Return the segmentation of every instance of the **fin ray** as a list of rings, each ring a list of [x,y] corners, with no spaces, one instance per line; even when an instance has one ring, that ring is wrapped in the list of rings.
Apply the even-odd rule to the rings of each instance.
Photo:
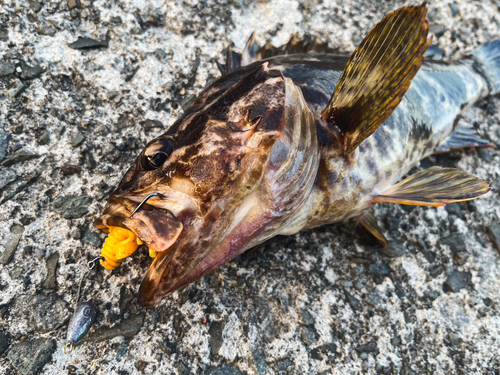
[[[383,248],[387,248],[388,242],[386,238],[382,232],[382,230],[379,226],[375,217],[372,212],[367,212],[355,219],[369,232],[374,236],[381,246]]]
[[[449,152],[456,149],[467,148],[491,148],[496,146],[489,141],[482,139],[471,124],[464,121],[460,120],[459,124],[451,135],[447,138],[436,148],[435,153],[444,153]]]
[[[450,203],[471,200],[479,197],[487,193],[490,189],[490,183],[465,172],[452,168],[431,167],[431,168],[418,172],[386,190],[378,195],[373,197],[373,202],[377,203],[379,202],[394,203],[409,205],[431,206],[438,207]]]
[[[371,30],[352,55],[338,82],[329,104],[322,113],[322,117],[330,124],[337,127],[343,135],[343,144],[345,155],[350,154],[387,119],[400,102],[408,89],[413,78],[424,61],[423,56],[432,39],[427,40],[428,24],[425,18],[426,10],[425,5],[404,7],[389,14]]]

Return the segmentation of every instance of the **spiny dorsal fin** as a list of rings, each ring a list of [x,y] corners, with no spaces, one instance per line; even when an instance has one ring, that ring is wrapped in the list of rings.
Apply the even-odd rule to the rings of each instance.
[[[431,206],[438,207],[450,203],[471,200],[479,197],[487,193],[490,189],[490,183],[465,172],[453,168],[431,167],[431,168],[418,172],[373,198],[373,202],[382,202],[403,204],[408,205]]]
[[[244,66],[248,65],[253,62],[259,60],[257,56],[260,49],[258,45],[255,40],[255,32],[253,32],[249,38],[241,55],[233,51],[231,45],[227,47],[226,58],[226,62],[227,63],[223,64],[216,60],[217,66],[222,75],[235,71],[239,69]]]
[[[426,18],[425,4],[420,6],[407,6],[390,13],[370,31],[351,56],[341,76],[330,101],[322,115],[327,122],[338,127],[342,134],[345,155],[349,155],[388,118],[400,102],[408,89],[413,78],[424,61],[423,56],[431,41],[427,41],[428,25]]]
[[[467,148],[491,148],[496,146],[489,141],[482,139],[471,124],[462,120],[460,120],[457,126],[452,134],[447,138],[436,148],[435,153],[442,153],[449,152],[456,149]]]
[[[218,61],[216,61],[216,63],[222,75],[238,70],[241,66],[241,58],[242,60],[241,54],[237,53],[233,51],[231,45],[229,45],[227,49],[226,56],[226,64],[222,64]]]
[[[242,53],[241,66],[245,66],[255,61],[257,61],[257,56],[260,49],[260,46],[256,43],[255,38],[255,30],[250,36],[246,44]]]

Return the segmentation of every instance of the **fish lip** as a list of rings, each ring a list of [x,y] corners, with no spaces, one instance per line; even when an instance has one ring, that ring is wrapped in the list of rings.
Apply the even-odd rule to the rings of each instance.
[[[137,203],[125,198],[118,199],[114,198],[104,210],[101,216],[93,223],[96,228],[106,233],[109,233],[109,227],[120,227],[128,230],[132,232],[151,249],[157,252],[167,251],[176,243],[178,238],[183,230],[183,225],[171,211],[149,205],[145,205],[131,218],[131,212]]]

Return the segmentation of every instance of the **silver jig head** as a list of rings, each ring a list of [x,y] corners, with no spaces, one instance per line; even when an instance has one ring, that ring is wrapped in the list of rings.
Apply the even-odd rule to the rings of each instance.
[[[85,302],[78,305],[68,325],[67,336],[66,338],[67,342],[64,346],[63,349],[64,354],[68,354],[72,352],[74,345],[80,341],[86,334],[90,329],[96,318],[97,314],[97,309],[95,305],[91,302]]]

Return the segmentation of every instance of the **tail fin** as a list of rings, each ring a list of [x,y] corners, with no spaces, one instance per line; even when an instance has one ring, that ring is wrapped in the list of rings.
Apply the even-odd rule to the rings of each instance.
[[[500,39],[496,39],[481,46],[470,54],[474,57],[474,58],[479,64],[480,73],[486,78],[490,89],[490,94],[493,95],[500,93]]]

